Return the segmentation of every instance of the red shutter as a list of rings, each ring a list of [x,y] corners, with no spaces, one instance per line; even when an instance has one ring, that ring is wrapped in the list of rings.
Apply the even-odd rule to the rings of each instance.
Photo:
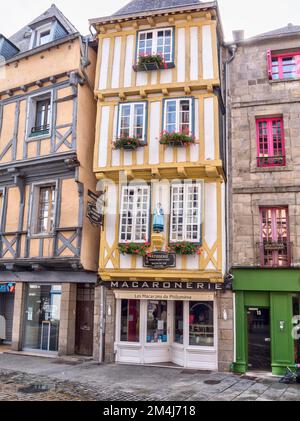
[[[267,49],[267,58],[268,70],[268,74],[269,80],[272,80],[272,56],[270,48],[268,51]]]

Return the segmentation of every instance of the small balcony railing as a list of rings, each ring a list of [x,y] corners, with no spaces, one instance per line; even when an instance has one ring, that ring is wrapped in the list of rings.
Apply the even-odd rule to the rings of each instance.
[[[292,258],[291,254],[292,250],[292,243],[285,241],[267,241],[262,243],[258,243],[260,251],[260,262],[262,267],[268,268],[268,267],[272,268],[273,267],[277,268],[284,267],[290,267]]]
[[[38,126],[32,127],[31,132],[29,136],[30,137],[34,137],[49,134],[50,130],[50,125],[48,124],[49,125]]]
[[[272,167],[281,167],[286,166],[286,157],[284,156],[273,156],[271,157],[257,157],[257,165],[259,168]]]

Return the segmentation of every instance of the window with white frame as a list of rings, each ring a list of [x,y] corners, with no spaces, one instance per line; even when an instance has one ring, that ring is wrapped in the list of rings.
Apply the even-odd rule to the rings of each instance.
[[[35,96],[30,97],[28,101],[28,112],[27,121],[28,119],[27,136],[29,138],[34,138],[40,136],[44,136],[49,135],[51,127],[52,96],[50,91],[46,93],[41,95]]]
[[[45,185],[37,185],[33,187],[32,199],[31,214],[31,235],[43,235],[52,234],[54,229],[55,221],[56,206],[57,188],[56,183]]]
[[[171,99],[165,100],[164,105],[164,130],[168,132],[168,133],[181,132],[188,134],[193,134],[193,98],[179,98],[177,99]]]
[[[138,102],[136,103],[125,103],[119,105],[119,120],[117,138],[134,137],[140,140],[141,143],[146,141],[146,102]]]
[[[138,37],[138,47],[137,51],[138,53],[138,57],[142,55],[153,55],[157,54],[162,56],[166,63],[173,63],[173,42],[174,32],[173,28],[163,28],[147,31],[143,31],[139,32]]]
[[[171,187],[171,210],[170,233],[170,242],[185,242],[201,243],[202,219],[202,207],[203,203],[202,198],[202,182],[192,182],[190,183],[185,183],[173,184]]]
[[[33,47],[36,47],[44,45],[52,41],[53,37],[52,30],[53,25],[52,22],[49,23],[40,27],[36,29],[34,36],[34,40]]]
[[[120,222],[120,237],[119,239],[120,243],[130,242],[139,243],[143,243],[148,241],[149,237],[150,199],[150,187],[146,185],[142,185],[138,186],[122,186]]]

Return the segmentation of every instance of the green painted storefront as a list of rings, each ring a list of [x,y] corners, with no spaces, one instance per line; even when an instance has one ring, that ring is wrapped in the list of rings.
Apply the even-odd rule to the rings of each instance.
[[[274,375],[282,375],[285,371],[287,366],[291,366],[295,364],[296,360],[295,343],[292,333],[294,327],[292,318],[295,314],[295,308],[293,308],[293,300],[299,300],[300,292],[300,270],[284,269],[235,269],[231,271],[234,275],[233,288],[235,295],[236,321],[236,361],[234,364],[234,371],[242,373],[248,371],[248,311],[250,307],[265,309],[269,309],[270,321],[270,339],[271,365],[270,369]]]

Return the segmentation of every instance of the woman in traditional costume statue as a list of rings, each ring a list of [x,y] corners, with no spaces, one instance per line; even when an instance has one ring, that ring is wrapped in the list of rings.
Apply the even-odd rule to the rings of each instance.
[[[164,231],[164,211],[162,207],[161,203],[158,203],[154,211],[153,227],[153,231],[156,233],[160,233]]]

